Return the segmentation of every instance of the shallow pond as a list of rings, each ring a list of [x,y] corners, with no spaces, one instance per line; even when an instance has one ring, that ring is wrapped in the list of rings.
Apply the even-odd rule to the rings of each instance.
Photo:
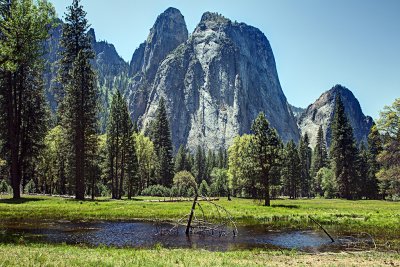
[[[227,229],[227,234],[221,236],[217,233],[213,234],[194,234],[185,236],[185,226],[180,226],[174,234],[167,234],[161,235],[154,223],[141,221],[112,222],[108,221],[90,222],[50,221],[30,222],[6,222],[0,223],[0,242],[24,242],[47,243],[83,244],[96,247],[100,245],[122,247],[149,248],[159,245],[168,248],[201,248],[214,251],[220,251],[257,248],[282,249],[295,249],[307,251],[324,251],[337,250],[340,242],[333,243],[322,231],[307,230],[301,231],[270,231],[261,226],[255,226],[239,227],[237,236],[229,232],[233,229]],[[168,229],[174,226],[163,222],[162,229]]]

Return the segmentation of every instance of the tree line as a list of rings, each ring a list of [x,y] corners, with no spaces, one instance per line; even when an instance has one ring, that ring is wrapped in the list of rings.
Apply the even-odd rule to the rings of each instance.
[[[252,123],[251,133],[236,137],[229,149],[206,150],[199,145],[193,152],[181,145],[177,151],[173,149],[165,99],[160,99],[155,119],[149,125],[146,132],[140,131],[130,116],[125,98],[116,87],[113,93],[105,135],[99,132],[100,103],[97,77],[92,65],[94,56],[88,31],[89,24],[79,0],[73,0],[65,15],[61,40],[61,58],[57,65],[58,71],[55,90],[57,106],[56,118],[52,121],[44,93],[43,70],[43,43],[48,37],[49,29],[56,24],[54,8],[46,1],[17,0],[13,1],[0,0],[0,135],[1,139],[0,182],[0,192],[12,191],[14,198],[20,198],[20,192],[71,195],[83,200],[86,196],[107,196],[117,199],[139,195],[176,196],[191,196],[197,192],[204,195],[248,197],[262,199],[265,205],[270,205],[271,198],[286,196],[291,198],[308,197],[318,197],[356,199],[398,198],[400,194],[400,148],[400,99],[396,100],[392,106],[385,107],[377,124],[372,127],[366,143],[357,144],[340,96],[336,95],[334,116],[331,127],[331,147],[327,148],[322,127],[318,130],[316,146],[311,149],[307,132],[296,145],[293,139],[285,144],[262,112]]]

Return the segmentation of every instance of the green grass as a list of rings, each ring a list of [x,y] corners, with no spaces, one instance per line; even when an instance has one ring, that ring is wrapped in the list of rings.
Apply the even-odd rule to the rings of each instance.
[[[92,266],[96,267],[105,266],[224,266],[338,266],[400,266],[400,255],[395,253],[370,252],[348,253],[330,253],[308,254],[291,251],[263,251],[259,250],[249,251],[213,252],[202,250],[180,249],[171,249],[157,248],[146,250],[142,250],[123,248],[123,249],[100,247],[96,248],[62,245],[0,245],[0,266]]]
[[[309,215],[331,230],[339,232],[358,232],[363,231],[372,234],[378,234],[400,238],[400,203],[383,201],[371,200],[350,201],[346,200],[311,199],[291,200],[287,199],[279,200],[273,200],[270,207],[266,207],[252,200],[235,198],[230,201],[223,197],[218,203],[229,211],[239,225],[249,225],[262,224],[272,228],[291,228],[300,229],[316,227],[309,219]],[[44,220],[51,219],[82,220],[131,220],[135,219],[152,220],[175,220],[190,212],[191,202],[151,202],[139,201],[147,198],[139,198],[135,200],[114,200],[102,199],[95,201],[78,201],[56,197],[34,196],[26,196],[20,200],[16,201],[3,197],[0,201],[0,218],[7,220]],[[217,217],[217,212],[208,215]]]

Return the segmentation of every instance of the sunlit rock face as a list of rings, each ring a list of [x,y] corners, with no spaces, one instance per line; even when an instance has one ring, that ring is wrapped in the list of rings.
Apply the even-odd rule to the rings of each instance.
[[[250,132],[251,124],[259,112],[263,111],[266,115],[272,126],[276,128],[281,137],[286,141],[293,139],[297,141],[299,137],[299,132],[294,118],[281,88],[276,69],[273,53],[267,38],[260,30],[242,23],[233,22],[216,13],[205,13],[190,37],[167,55],[158,68],[153,80],[149,85],[147,75],[137,80],[146,80],[147,87],[137,91],[143,101],[130,106],[141,111],[146,104],[144,113],[138,112],[139,122],[142,128],[147,129],[155,116],[158,103],[161,96],[165,98],[170,119],[174,147],[176,148],[181,144],[187,145],[189,149],[193,150],[199,145],[208,149],[227,148],[232,142],[234,137],[241,134]],[[137,58],[142,57],[133,55]]]

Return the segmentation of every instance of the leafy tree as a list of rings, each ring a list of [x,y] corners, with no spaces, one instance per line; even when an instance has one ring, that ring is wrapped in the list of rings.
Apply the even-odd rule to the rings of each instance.
[[[333,198],[337,196],[338,192],[338,185],[336,179],[332,170],[325,167],[323,167],[317,172],[316,179],[320,180],[321,182],[321,186],[324,193],[324,197],[327,198]]]
[[[256,165],[258,172],[259,181],[262,186],[265,203],[263,204],[266,206],[270,206],[270,183],[271,177],[274,173],[279,165],[280,151],[280,145],[281,141],[275,129],[269,126],[267,119],[265,117],[264,113],[261,112],[258,116],[254,121],[252,125],[252,130],[254,134],[254,138],[252,144],[253,148],[253,152],[256,160]]]
[[[156,160],[156,156],[153,142],[147,137],[142,133],[134,133],[136,153],[138,164],[138,181],[139,191],[141,191],[155,182],[154,171],[155,173]]]
[[[173,175],[173,171],[172,144],[171,138],[170,125],[168,119],[164,98],[161,98],[158,107],[154,124],[152,127],[152,137],[154,144],[155,151],[158,159],[157,170],[157,174],[159,178],[162,185],[166,186],[170,186],[172,183]]]
[[[391,197],[400,196],[400,98],[397,98],[391,106],[385,106],[383,111],[380,113],[380,117],[377,123],[378,129],[383,134],[383,150],[379,152],[377,159],[381,167],[377,175],[382,185],[381,187],[381,191],[384,196],[387,195]],[[377,144],[378,140],[376,140]]]
[[[309,146],[309,140],[308,135],[306,132],[305,134],[301,139],[300,141],[298,151],[299,149],[300,171],[300,186],[301,190],[300,192],[302,197],[310,197],[311,195],[311,178],[310,174],[311,162],[312,152]]]
[[[43,141],[46,131],[46,112],[44,96],[43,75],[43,66],[41,59],[44,53],[42,43],[48,36],[48,29],[54,19],[54,8],[46,1],[40,0],[36,2],[25,0],[18,0],[8,1],[0,0],[0,7],[0,129],[0,133],[3,144],[3,153],[8,164],[14,199],[20,198],[20,189],[22,177],[32,173],[39,151],[43,145]]]
[[[252,198],[256,198],[259,190],[257,182],[257,175],[256,164],[252,150],[252,141],[255,135],[248,135],[244,134],[246,135],[234,137],[233,144],[228,148],[229,160],[229,174],[232,178],[232,186],[233,194],[239,196],[251,196]]]
[[[284,153],[284,159],[282,169],[282,173],[283,193],[291,198],[296,198],[299,196],[300,182],[300,174],[301,176],[300,163],[299,154],[296,148],[296,146],[293,140],[290,140],[286,145]]]
[[[36,186],[37,191],[48,194],[52,194],[56,193],[61,194],[65,194],[65,176],[63,167],[64,163],[64,159],[62,151],[63,137],[63,130],[61,126],[56,126],[48,132],[45,138],[44,143],[45,146],[39,158],[37,166],[38,178],[34,181]]]
[[[332,131],[332,137],[330,155],[333,169],[338,185],[340,198],[352,199],[356,197],[358,188],[356,168],[357,152],[353,135],[353,130],[346,116],[343,104],[339,94],[337,94],[335,100],[335,107],[334,116],[331,127]]]
[[[173,181],[174,187],[178,189],[179,195],[186,195],[186,194],[190,187],[194,192],[197,191],[197,184],[194,177],[193,176],[190,172],[186,171],[181,171],[177,173],[176,173],[173,179]]]

